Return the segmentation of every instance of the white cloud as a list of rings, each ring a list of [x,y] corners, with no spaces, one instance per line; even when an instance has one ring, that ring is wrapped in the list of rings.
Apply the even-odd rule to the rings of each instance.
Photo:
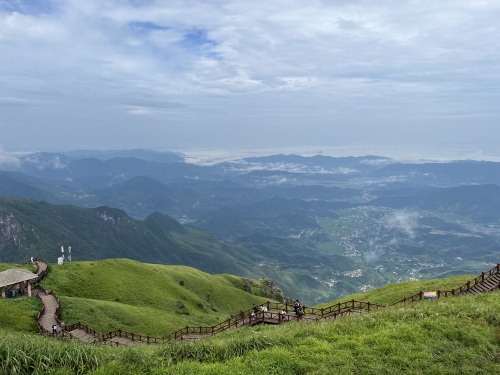
[[[18,157],[14,154],[3,150],[1,146],[0,149],[0,168],[3,169],[7,169],[14,168],[20,165],[20,161]]]
[[[34,155],[29,155],[23,158],[22,162],[26,164],[31,165],[40,170],[47,169],[64,169],[69,166],[63,161],[59,155],[52,155],[48,158],[37,154],[32,154]]]
[[[101,130],[117,134],[112,128],[141,117],[146,125],[156,130],[165,116],[132,116],[124,121],[123,114],[147,115],[157,111],[157,101],[183,103],[176,110],[176,121],[168,124],[190,130],[167,135],[173,144],[189,145],[195,129],[199,131],[198,147],[207,147],[206,143],[260,145],[264,136],[269,145],[348,143],[359,142],[370,143],[387,141],[389,134],[400,142],[412,144],[430,142],[429,138],[468,142],[489,146],[497,144],[498,136],[484,135],[498,120],[500,41],[498,23],[500,6],[497,1],[464,2],[459,0],[394,2],[390,1],[261,1],[250,3],[242,0],[184,1],[127,1],[109,0],[98,2],[68,1],[27,3],[0,1],[0,72],[2,79],[0,98],[15,98],[17,103],[40,103],[37,108],[23,113],[13,105],[5,113],[7,123],[12,129],[8,142],[20,142],[19,134],[37,124],[50,132],[64,123],[80,129],[87,122],[107,124]],[[116,146],[165,146],[159,143],[167,134],[152,132],[149,138],[128,133],[113,137]],[[22,141],[17,147],[36,146],[36,137]],[[68,143],[81,138],[68,130]],[[129,112],[110,111],[128,105]],[[55,108],[71,108],[66,115]],[[89,133],[86,143],[93,141]]]
[[[406,210],[398,210],[386,215],[383,219],[383,225],[390,229],[395,229],[401,232],[407,236],[412,239],[416,236],[415,232],[418,226],[418,218],[419,216],[417,212]]]

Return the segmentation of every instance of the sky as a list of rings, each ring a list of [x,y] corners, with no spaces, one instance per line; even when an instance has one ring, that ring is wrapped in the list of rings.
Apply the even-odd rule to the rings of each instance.
[[[500,153],[500,48],[500,1],[496,0],[286,0],[197,0],[170,1],[136,0],[0,0],[0,153],[84,149],[108,149],[221,150],[330,150],[398,150],[403,153],[418,152],[468,154],[480,158]]]

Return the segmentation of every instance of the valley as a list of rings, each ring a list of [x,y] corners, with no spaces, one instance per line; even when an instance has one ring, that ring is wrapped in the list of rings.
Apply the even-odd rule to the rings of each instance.
[[[75,259],[88,260],[121,257],[162,264],[183,264],[214,273],[229,273],[252,278],[270,278],[290,298],[299,298],[309,304],[315,304],[396,282],[449,276],[455,274],[476,273],[500,260],[500,163],[473,161],[403,164],[381,156],[340,157],[285,155],[247,158],[207,165],[197,165],[184,162],[182,155],[136,150],[112,154],[86,152],[67,154],[34,154],[21,160],[16,170],[5,170],[0,173],[0,195],[5,196],[0,205],[0,259],[20,262],[35,253],[48,258],[55,258],[61,245],[73,245]]]

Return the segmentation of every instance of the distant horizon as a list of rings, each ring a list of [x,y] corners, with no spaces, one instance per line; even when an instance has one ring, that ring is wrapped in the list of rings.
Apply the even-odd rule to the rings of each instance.
[[[293,154],[308,157],[318,155],[334,157],[356,157],[372,155],[382,157],[386,157],[399,162],[446,162],[462,160],[468,160],[500,162],[500,150],[490,150],[480,151],[473,149],[463,149],[455,148],[434,150],[414,150],[393,148],[393,149],[366,146],[362,147],[353,146],[337,147],[306,147],[302,148],[294,147],[287,147],[267,149],[242,149],[238,150],[216,149],[186,149],[178,151],[187,157],[192,163],[197,164],[211,163],[220,161],[240,159],[246,157],[265,156],[283,154]]]
[[[211,165],[223,162],[229,162],[250,157],[259,157],[275,155],[297,155],[305,157],[320,155],[332,157],[360,157],[369,155],[388,158],[395,162],[410,163],[434,163],[464,160],[500,162],[500,150],[479,150],[468,148],[443,148],[430,150],[402,148],[383,148],[372,146],[355,146],[333,147],[329,146],[319,147],[310,147],[293,147],[233,149],[223,148],[174,148],[170,149],[150,148],[120,148],[98,149],[84,148],[80,149],[12,151],[0,150],[0,168],[5,165],[13,165],[21,156],[39,153],[59,153],[64,154],[78,152],[111,152],[139,150],[170,153],[175,153],[185,157],[185,162],[200,165]]]

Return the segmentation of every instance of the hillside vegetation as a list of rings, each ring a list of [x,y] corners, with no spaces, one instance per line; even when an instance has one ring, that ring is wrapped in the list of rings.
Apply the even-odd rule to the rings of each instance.
[[[334,302],[320,304],[316,307],[324,307],[329,306],[335,303],[343,302],[351,300],[366,301],[383,305],[392,304],[405,298],[423,291],[451,290],[462,285],[467,281],[473,279],[476,275],[461,275],[438,279],[411,281],[389,284],[383,287],[366,292],[354,294],[334,301]]]
[[[314,290],[321,284],[311,278],[307,271],[282,270],[272,264],[266,264],[266,254],[261,254],[253,247],[221,240],[207,231],[183,225],[170,217],[157,213],[152,214],[144,220],[135,220],[119,209],[107,207],[89,208],[81,208],[67,205],[56,205],[24,199],[0,198],[0,259],[4,262],[19,262],[26,261],[32,256],[45,259],[50,263],[56,263],[61,245],[72,246],[72,256],[74,260],[97,260],[113,258],[126,258],[148,263],[187,265],[212,274],[221,274],[226,273],[254,279],[265,277],[273,279],[288,295],[298,296]],[[293,249],[288,245],[282,250],[297,253],[303,253],[303,249]]]
[[[102,332],[106,332],[120,328],[146,335],[165,336],[187,325],[212,325],[251,307],[253,303],[260,303],[281,295],[278,289],[270,287],[265,280],[259,282],[230,275],[211,275],[190,267],[147,264],[125,259],[110,259],[101,261],[77,262],[51,266],[49,274],[41,281],[45,288],[56,292],[61,301],[62,320],[68,323],[81,321]]]
[[[310,324],[290,323],[278,326],[257,326],[228,331],[220,335],[191,344],[176,343],[162,346],[109,347],[87,346],[77,343],[18,333],[0,326],[0,373],[11,374],[15,368],[17,373],[100,374],[242,374],[254,373],[269,374],[322,374],[334,372],[341,374],[469,374],[500,373],[500,291],[481,295],[451,298],[395,306],[374,312]],[[370,292],[372,302],[382,302],[408,289],[435,290],[458,286],[468,277],[454,277],[449,279],[396,284]],[[62,287],[60,293],[71,293],[71,282],[66,280],[74,267],[76,278],[80,270],[109,270],[107,287],[118,276],[111,271],[110,262],[87,262],[53,269],[46,285]],[[187,272],[169,274],[173,281],[169,286],[175,292],[180,280],[175,278],[181,275],[187,289],[205,295],[210,292],[210,285],[202,285],[201,281],[213,282],[196,273]],[[157,282],[162,282],[168,273],[161,267],[155,271],[156,265],[141,265],[119,260],[115,268],[130,267],[131,275],[146,269],[159,274]],[[243,305],[256,299],[250,295],[247,300],[239,300],[240,294],[217,303]],[[224,286],[234,285],[235,279],[223,275],[214,277],[221,291]],[[82,288],[67,298],[72,303],[79,304],[89,290]],[[110,292],[99,291],[96,302],[111,305],[118,302],[104,301],[114,298]],[[158,310],[170,308],[170,303],[167,297],[158,299]],[[158,293],[152,282],[141,285]],[[134,308],[148,301],[144,298],[135,302]],[[133,283],[122,280],[129,289]],[[174,317],[176,313],[170,312],[165,316]],[[12,305],[17,301],[7,300]],[[156,309],[154,304],[147,308]]]
[[[229,273],[252,278],[266,277],[275,281],[286,294],[310,304],[322,303],[394,282],[481,272],[485,264],[496,263],[500,257],[500,163],[464,160],[410,164],[375,155],[340,157],[321,155],[304,156],[293,154],[267,155],[195,165],[183,156],[139,150],[123,150],[119,152],[68,152],[64,154],[40,153],[25,155],[8,171],[0,171],[0,215],[0,257],[2,261],[21,262],[33,255],[55,263],[61,245],[73,247],[74,260],[125,258],[151,263],[188,265],[212,273]]]
[[[121,210],[109,207],[83,208],[66,205],[56,205],[24,199],[0,198],[0,258],[5,262],[23,262],[33,256],[46,259],[52,263],[56,262],[61,245],[72,246],[73,257],[78,260],[91,260],[123,257],[151,263],[174,264],[183,264],[198,268],[211,273],[231,272],[243,276],[255,276],[255,265],[259,259],[243,246],[228,243],[220,240],[206,231],[182,225],[175,220],[162,214],[154,213],[142,221],[133,219]]]

